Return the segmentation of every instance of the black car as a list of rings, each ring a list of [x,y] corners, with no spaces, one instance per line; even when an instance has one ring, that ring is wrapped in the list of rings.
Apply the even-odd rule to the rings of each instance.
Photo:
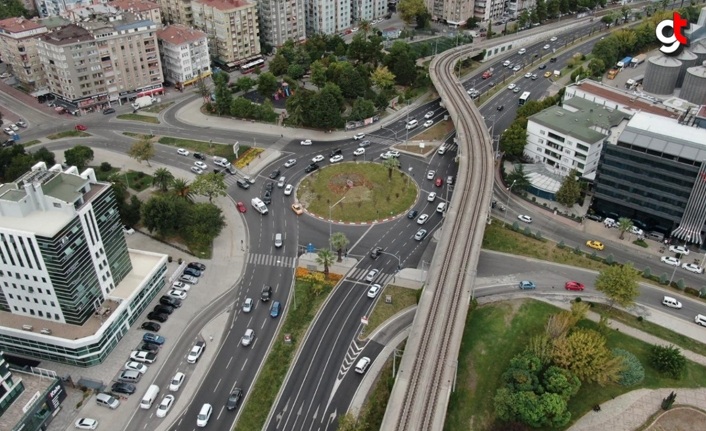
[[[155,312],[151,312],[147,315],[147,319],[156,321],[162,323],[166,322],[168,320],[169,316],[168,314],[159,313]]]
[[[243,390],[239,388],[235,388],[229,397],[226,406],[227,410],[231,411],[237,409],[241,402],[244,395]]]
[[[504,109],[504,105],[499,105],[497,108],[498,111],[502,111]]]
[[[547,65],[546,67],[546,64],[541,64],[538,68],[539,70],[543,70],[546,69]]]
[[[305,168],[305,172],[308,173],[312,172],[318,169],[319,169],[319,165],[315,163],[312,163]]]
[[[140,346],[139,350],[144,351],[155,352],[159,350],[159,346],[156,344],[145,342]]]
[[[108,109],[104,109],[103,112],[104,115],[112,114],[116,112],[115,109],[111,108],[106,108]]]
[[[142,329],[153,332],[157,332],[161,329],[161,325],[157,323],[153,322],[145,322],[141,325],[141,329]]]
[[[118,382],[119,383],[114,383],[111,388],[111,392],[115,393],[119,393],[123,394],[130,395],[134,394],[136,391],[136,387],[134,384]]]
[[[280,171],[279,169],[272,171],[270,175],[269,176],[270,179],[275,179],[279,177],[281,172]]]
[[[188,267],[184,269],[183,274],[190,275],[194,277],[199,277],[202,275],[201,271],[198,270],[190,267]]]
[[[417,217],[418,211],[416,210],[410,210],[407,215],[408,220],[409,219],[413,219]]]
[[[269,191],[265,191],[265,192],[263,195],[262,200],[266,205],[270,205],[271,203],[271,192]]]
[[[599,222],[601,222],[603,221],[603,217],[599,216],[601,215],[593,214],[586,214],[585,218]]]
[[[196,152],[194,152],[193,155],[194,158],[200,160],[206,160],[206,158],[203,154]]]
[[[2,147],[8,147],[14,145],[15,141],[11,139],[7,139],[9,140],[4,141],[2,145]]]
[[[557,60],[557,58],[555,57],[551,57],[549,61],[552,63],[556,62]]]
[[[248,182],[242,179],[238,179],[236,183],[237,183],[238,187],[246,190],[249,189],[250,185]]]
[[[332,150],[329,156],[330,158],[336,156],[336,155],[340,155],[342,154],[342,150],[339,148],[340,149],[336,149]]]
[[[159,299],[160,304],[177,308],[181,307],[182,303],[180,299],[169,296],[163,296]]]
[[[273,190],[274,186],[274,182],[267,182],[265,185],[265,190],[271,192]]]
[[[381,247],[376,247],[374,248],[373,248],[370,254],[370,257],[373,259],[377,259],[382,253],[384,249]]]
[[[159,304],[161,305],[156,305],[153,310],[153,312],[158,313],[166,314],[169,315],[173,313],[174,309],[174,307],[167,305]]]
[[[261,301],[266,302],[267,302],[271,299],[272,295],[272,287],[267,285],[265,285],[261,293]]]
[[[186,266],[189,268],[193,268],[197,270],[202,272],[206,270],[206,266],[203,264],[199,262],[191,262]]]

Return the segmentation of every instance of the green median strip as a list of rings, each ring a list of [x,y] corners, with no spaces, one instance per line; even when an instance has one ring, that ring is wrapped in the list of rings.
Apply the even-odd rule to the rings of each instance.
[[[118,119],[122,120],[137,121],[154,124],[160,124],[158,117],[136,114],[122,114],[117,116]]]

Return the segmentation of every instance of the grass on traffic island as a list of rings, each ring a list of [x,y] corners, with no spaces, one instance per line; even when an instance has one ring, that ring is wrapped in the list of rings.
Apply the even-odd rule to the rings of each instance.
[[[371,334],[380,326],[391,317],[403,310],[417,304],[422,289],[412,289],[388,284],[380,294],[380,299],[378,299],[372,312],[368,317],[368,323],[363,329],[361,333],[361,339]],[[386,296],[391,296],[391,303],[386,302]]]
[[[523,351],[529,338],[542,332],[549,316],[562,310],[541,301],[527,300],[514,300],[485,305],[471,310],[468,315],[459,355],[456,391],[451,394],[444,430],[490,429],[495,419],[493,399],[496,391],[501,385],[501,376],[507,368],[512,357]],[[701,387],[706,379],[706,368],[687,360],[685,376],[680,381],[662,376],[650,366],[648,358],[651,345],[614,330],[609,330],[606,336],[608,349],[619,347],[632,353],[639,359],[645,370],[645,378],[641,384],[631,387],[612,385],[602,387],[596,384],[582,384],[580,390],[568,403],[572,423],[590,411],[593,407],[625,393],[641,388],[685,387],[690,388]],[[583,319],[576,326],[598,330],[598,323]]]
[[[304,268],[297,268],[295,282],[295,297],[296,304],[287,304],[287,310],[284,316],[285,320],[278,333],[263,367],[245,405],[235,428],[236,431],[248,431],[262,429],[298,348],[318,311],[332,289],[343,276],[331,273],[328,280],[323,280],[323,274],[309,271]],[[291,336],[291,342],[285,342],[285,335]],[[315,283],[309,280],[320,280]]]
[[[131,114],[122,114],[117,116],[118,119],[122,120],[137,121],[154,124],[160,124],[158,117],[145,115],[135,114],[129,113]]]
[[[441,141],[454,131],[454,127],[453,123],[450,119],[446,121],[442,120],[436,123],[426,130],[419,134],[414,136],[414,141]]]
[[[122,132],[123,135],[135,138],[139,140],[150,139],[154,139],[155,135],[146,134],[142,134],[130,132]]]
[[[158,143],[188,150],[192,152],[197,152],[208,155],[222,157],[232,162],[236,160],[232,144],[228,144],[215,142],[202,141],[169,137],[163,136],[158,139]],[[239,152],[239,158],[245,154],[250,147],[246,146],[240,145]]]
[[[123,175],[126,175],[129,188],[135,190],[136,192],[140,192],[152,186],[153,180],[153,176],[143,173],[145,172],[129,170]]]
[[[92,135],[83,131],[73,130],[68,130],[52,134],[46,137],[51,140],[56,140],[69,137],[88,137]]]
[[[259,147],[254,148],[250,147],[243,151],[239,151],[239,156],[234,165],[237,169],[243,169],[249,166],[250,163],[255,159],[259,157],[262,152],[264,152],[264,149]]]
[[[27,147],[28,147],[41,143],[41,141],[35,139],[21,144],[22,146]]]
[[[141,111],[144,112],[154,113],[158,113],[174,104],[174,102],[165,102],[167,103],[163,103],[150,106],[146,108],[141,108]]]

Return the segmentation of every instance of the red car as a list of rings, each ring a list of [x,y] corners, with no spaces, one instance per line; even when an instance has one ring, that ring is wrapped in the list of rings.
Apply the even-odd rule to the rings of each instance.
[[[245,213],[246,211],[246,207],[243,202],[237,202],[236,204],[237,208],[240,213]]]
[[[77,124],[75,128],[75,129],[79,131],[83,131],[87,130],[87,127],[85,125]]]
[[[567,281],[565,284],[565,289],[568,290],[579,291],[583,291],[584,289],[584,284],[580,283],[576,281]]]
[[[443,185],[443,179],[439,177],[440,178],[436,178],[435,182],[435,186],[438,187],[442,187]]]

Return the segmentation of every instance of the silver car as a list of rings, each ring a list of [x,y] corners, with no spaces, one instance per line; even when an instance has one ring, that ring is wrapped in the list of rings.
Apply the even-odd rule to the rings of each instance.
[[[252,329],[247,329],[242,339],[241,340],[241,344],[244,346],[249,346],[254,341],[255,335],[254,330]]]

